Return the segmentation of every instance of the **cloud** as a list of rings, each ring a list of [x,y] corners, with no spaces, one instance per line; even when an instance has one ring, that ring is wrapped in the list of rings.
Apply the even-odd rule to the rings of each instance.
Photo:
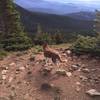
[[[91,3],[89,4],[94,3],[100,3],[100,0],[44,0],[46,1],[55,2],[53,1],[57,2],[68,3]]]

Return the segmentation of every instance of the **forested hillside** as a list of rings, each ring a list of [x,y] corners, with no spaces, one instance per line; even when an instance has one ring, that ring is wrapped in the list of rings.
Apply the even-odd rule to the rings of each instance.
[[[5,0],[0,0],[0,13],[1,11],[0,15],[1,25],[0,24],[1,28],[1,32],[0,34],[3,34],[1,35],[0,36],[0,44],[1,48],[3,48],[7,50],[17,50],[26,49],[30,47],[31,45],[30,41],[31,41],[27,36],[25,32],[24,31],[23,27],[20,21],[20,17],[18,12],[16,11],[15,6],[12,1],[13,0],[7,0],[3,1]]]
[[[33,13],[26,10],[22,8],[17,5],[16,6],[16,7],[20,13],[21,15],[21,19],[23,23],[25,26],[27,32],[31,33],[35,33],[37,29],[37,26],[39,23],[42,28],[43,33],[44,32],[53,33],[57,32],[59,30],[60,32],[68,34],[70,31],[70,33],[74,32],[86,34],[89,33],[87,34],[92,34],[93,32],[93,26],[94,22],[92,21],[88,21],[75,19],[70,17],[57,15],[43,13],[33,12]]]
[[[82,20],[89,21],[93,21],[96,17],[96,16],[95,12],[91,12],[87,11],[88,12],[84,11],[82,11],[80,12],[67,14],[65,15],[68,16],[72,18]]]

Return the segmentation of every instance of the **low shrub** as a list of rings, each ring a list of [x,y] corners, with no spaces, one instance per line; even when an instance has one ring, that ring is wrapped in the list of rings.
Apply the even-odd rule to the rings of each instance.
[[[7,56],[8,53],[4,50],[2,50],[4,49],[0,50],[0,59],[2,59],[6,56]]]
[[[41,46],[36,46],[35,48],[37,52],[42,52],[43,51]]]
[[[73,51],[73,52],[78,53],[89,53],[99,55],[100,53],[100,40],[95,37],[91,37],[87,36],[86,37],[82,36],[78,36],[78,38],[75,43],[74,42],[71,48]]]

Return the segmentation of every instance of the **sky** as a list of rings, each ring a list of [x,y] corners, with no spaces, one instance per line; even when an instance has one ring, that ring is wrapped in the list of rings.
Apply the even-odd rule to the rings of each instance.
[[[63,3],[65,4],[70,3],[75,4],[81,7],[82,6],[86,7],[87,8],[88,7],[92,9],[90,10],[95,10],[96,9],[100,10],[100,0],[16,0],[14,1],[18,3],[16,4],[25,5],[23,6],[28,7],[29,4],[29,7],[33,7],[33,6],[34,2],[36,4],[34,6],[41,5],[46,5],[43,1],[48,1],[54,4],[57,4],[54,2]],[[48,7],[49,6],[47,6],[47,7]]]
[[[44,1],[49,1],[53,2],[53,1],[65,3],[86,3],[91,4],[96,3],[96,4],[100,3],[100,0],[46,0]]]

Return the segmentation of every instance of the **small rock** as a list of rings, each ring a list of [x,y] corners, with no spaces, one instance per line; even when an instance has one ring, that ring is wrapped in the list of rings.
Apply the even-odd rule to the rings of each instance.
[[[92,73],[93,72],[97,71],[97,69],[91,69]]]
[[[21,70],[19,68],[15,70],[18,72]]]
[[[1,69],[4,70],[8,70],[8,67],[6,66],[2,66]]]
[[[66,75],[69,77],[73,76],[72,75],[72,73],[70,72],[66,72]]]
[[[66,57],[66,56],[65,52],[64,54],[61,55],[65,57]]]
[[[2,75],[6,75],[7,71],[8,70],[2,70]]]
[[[77,87],[76,90],[78,92],[80,92],[81,88],[79,87]]]
[[[11,96],[13,99],[16,95],[15,91],[11,91]]]
[[[84,76],[80,76],[80,79],[84,82],[88,80],[88,78]]]
[[[13,77],[10,77],[8,82],[11,83],[13,79]]]
[[[84,68],[83,70],[82,68],[82,72],[87,73],[91,72],[90,71],[88,68]]]
[[[97,77],[95,77],[94,80],[96,84],[99,84],[99,78]]]
[[[61,75],[66,75],[66,70],[62,69],[58,69],[57,71],[56,69],[56,74]]]
[[[81,83],[80,82],[76,82],[76,85],[81,85]]]
[[[77,87],[76,85],[76,90],[78,93],[81,89],[81,83],[80,82],[76,82]]]
[[[72,52],[71,50],[67,50],[66,53],[70,55]]]
[[[6,79],[6,75],[2,75],[2,79],[5,80]]]
[[[70,67],[74,70],[78,70],[80,67],[80,65],[78,64],[74,65],[73,65]]]
[[[16,74],[19,74],[20,70],[21,69],[16,69]]]
[[[20,67],[19,70],[25,70],[25,67]]]
[[[52,71],[53,67],[51,66],[49,67],[47,67],[43,69],[43,71],[50,72]]]
[[[17,86],[13,85],[11,87],[12,92],[14,89],[15,91],[15,87]]]
[[[82,68],[86,68],[86,65],[84,64],[81,65]]]
[[[16,74],[19,74],[18,70],[17,72],[16,70]]]
[[[12,64],[8,64],[11,66],[17,65],[14,63],[10,63]]]
[[[25,68],[29,68],[28,64],[27,66],[26,64]]]
[[[23,83],[27,85],[28,87],[30,83],[25,81]]]
[[[6,71],[7,70],[10,68],[6,67]]]
[[[86,93],[91,96],[100,96],[100,92],[98,92],[98,91],[94,89],[91,89],[86,92]]]
[[[50,74],[51,70],[52,72],[53,67],[52,66],[44,68],[41,70],[40,71],[43,75],[47,75]]]

